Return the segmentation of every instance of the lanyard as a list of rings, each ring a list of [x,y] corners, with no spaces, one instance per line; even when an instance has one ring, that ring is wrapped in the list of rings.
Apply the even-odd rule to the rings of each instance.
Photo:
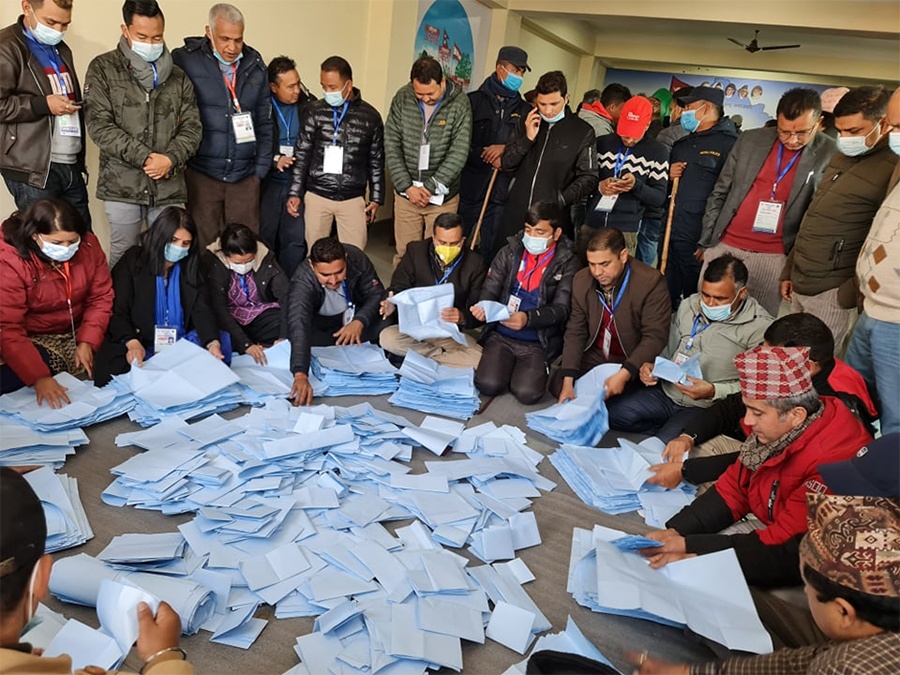
[[[611,309],[610,307],[609,307],[600,291],[597,291],[598,298],[605,310],[609,313],[612,318],[614,318],[614,314],[620,304],[629,282],[631,269],[629,265],[622,285]]]
[[[241,112],[241,108],[235,88],[237,68],[238,67],[236,62],[232,64],[232,74],[230,80],[223,72],[223,79],[227,88],[232,96],[232,100],[235,110],[240,113]]]
[[[356,306],[354,304],[351,300],[347,287],[346,281],[342,281],[342,293],[346,302],[347,302],[348,308],[352,308]]]
[[[704,331],[712,325],[712,323],[708,323],[698,330],[699,323],[701,318],[699,313],[695,318],[693,324],[691,334],[685,346],[686,350],[689,351],[692,349],[696,336]]]
[[[255,303],[253,303],[250,296],[250,292],[248,284],[246,280],[246,275],[237,274],[239,283],[248,301],[251,305]]]
[[[552,249],[536,260],[536,263],[529,273],[525,268],[522,280],[517,280],[518,285],[516,292],[517,296],[520,293],[523,287],[523,283],[527,284],[530,279],[549,259],[553,257],[556,251],[556,245]],[[527,264],[527,252],[523,255],[523,259]]]
[[[336,146],[338,139],[338,130],[346,114],[349,107],[349,101],[347,101],[342,105],[342,110],[339,117],[336,107],[332,108],[333,112],[334,132],[332,142]]]
[[[62,263],[62,267],[56,267],[55,269],[60,273],[63,278],[65,283],[67,304],[70,317],[70,321],[73,339],[77,343],[73,309],[72,304],[72,297],[73,295],[70,272],[70,265],[68,261]]]
[[[419,105],[423,118],[423,137],[426,142],[428,139],[428,130],[431,120],[438,109],[445,95],[442,95],[440,99],[436,102],[431,114],[431,115],[426,118],[425,106],[423,102],[419,100]]]
[[[296,106],[291,106],[290,116],[288,120],[286,120],[275,97],[273,95],[272,100],[273,106],[283,126],[286,130],[286,135],[285,139],[288,144],[292,144],[291,135],[292,137],[292,128],[296,110]]]
[[[61,59],[56,48],[52,46],[45,45],[37,40],[34,36],[30,28],[25,27],[27,37],[48,55],[48,59],[54,71],[60,87],[60,94],[68,96],[68,89],[59,67],[58,63]]]
[[[776,171],[777,176],[773,185],[771,196],[774,201],[777,188],[779,183],[791,169],[799,157],[803,150],[796,152],[785,168],[781,170],[783,156],[784,144],[779,143],[777,164]]]
[[[435,281],[436,285],[441,285],[445,283],[454,270],[459,264],[463,256],[461,251],[460,254],[457,258],[451,265],[444,273],[439,282],[436,276]]]
[[[628,157],[632,150],[631,146],[630,148],[625,149],[623,144],[623,146],[621,146],[616,158],[614,170],[614,177],[619,179],[619,175]],[[625,150],[624,153],[623,155],[623,149]]]
[[[153,89],[157,88],[158,84],[158,71],[157,66],[153,63],[149,63],[153,73]]]

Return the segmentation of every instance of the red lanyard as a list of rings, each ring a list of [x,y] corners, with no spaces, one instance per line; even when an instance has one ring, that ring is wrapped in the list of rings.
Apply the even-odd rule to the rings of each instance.
[[[241,109],[235,87],[237,68],[237,62],[232,65],[232,75],[230,80],[223,72],[223,80],[232,97],[233,104],[237,112],[241,112]]]
[[[62,263],[62,268],[58,267],[54,268],[62,275],[64,279],[66,290],[66,295],[73,339],[77,342],[73,310],[72,305],[72,286],[70,276],[70,267],[68,261]]]

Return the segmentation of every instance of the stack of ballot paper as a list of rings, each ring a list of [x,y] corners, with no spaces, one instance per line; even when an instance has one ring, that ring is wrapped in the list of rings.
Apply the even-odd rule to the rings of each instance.
[[[289,341],[283,340],[277,344],[264,350],[266,358],[266,365],[260,365],[248,354],[233,355],[231,366],[232,370],[240,379],[240,383],[248,397],[246,403],[252,405],[260,405],[267,397],[277,397],[282,398],[288,396],[293,384],[293,375],[290,371],[290,358],[291,346]]]
[[[392,393],[398,388],[397,369],[389,362],[381,348],[369,343],[358,345],[311,347],[311,373],[316,378],[313,387],[315,396],[345,396],[349,395],[370,396]]]
[[[550,460],[573,490],[585,503],[607,513],[615,514],[637,510],[642,506],[640,494],[667,494],[665,488],[645,483],[653,475],[648,467],[662,461],[661,456],[664,446],[658,438],[648,438],[639,445],[625,439],[619,439],[619,446],[614,448],[596,448],[565,444],[550,456]],[[695,488],[683,482],[680,490],[673,491],[682,493],[682,506],[692,501]]]
[[[54,432],[38,432],[24,422],[0,415],[0,466],[15,466],[48,465],[58,468],[64,464],[68,456],[74,454],[76,447],[88,444],[89,440],[86,434],[80,429],[71,429]]]
[[[578,655],[606,665],[618,672],[607,658],[586,638],[571,617],[568,617],[565,631],[558,633],[547,634],[538,638],[528,658],[539,652],[546,651]],[[529,658],[512,666],[505,671],[503,675],[526,675]]]
[[[604,400],[605,392],[605,381],[622,367],[617,364],[603,364],[594,368],[575,382],[576,399],[555,404],[544,410],[525,414],[526,422],[530,428],[558,442],[592,446],[597,444],[609,429],[608,414]]]
[[[450,338],[462,345],[467,344],[457,324],[440,320],[441,310],[453,307],[455,291],[452,283],[431,286],[410,288],[387,299],[397,307],[398,313],[399,332],[419,340],[434,338]]]
[[[574,528],[567,589],[578,603],[597,612],[641,618],[673,626],[686,626],[695,632],[730,649],[755,653],[772,652],[772,643],[758,616],[734,550],[728,549],[670,563],[656,570],[650,568],[646,559],[635,552],[617,547],[613,541],[624,536],[623,532],[595,525],[593,531]]]
[[[427,413],[433,413],[464,420],[473,416],[480,407],[480,400],[474,384],[474,369],[444,366],[411,350],[407,354],[400,369],[401,378],[398,390],[388,401],[394,405]]]
[[[25,387],[14,392],[0,396],[0,415],[9,417],[32,428],[36,431],[47,432],[59,432],[87,426],[118,417],[133,408],[135,403],[132,397],[111,387],[97,388],[89,381],[82,381],[67,373],[60,373],[53,377],[59,384],[67,389],[66,394],[71,402],[58,409],[50,408],[48,404],[36,405],[36,394],[32,387]]]
[[[47,526],[47,535],[45,551],[49,553],[81,545],[94,536],[83,507],[79,494],[76,479],[62,474],[57,475],[47,466],[25,474],[25,478],[40,499],[43,508]]]
[[[703,379],[701,368],[699,363],[701,354],[699,353],[694,356],[683,361],[680,364],[659,356],[655,357],[654,367],[651,374],[655,377],[674,383],[691,386],[688,376],[698,379]]]

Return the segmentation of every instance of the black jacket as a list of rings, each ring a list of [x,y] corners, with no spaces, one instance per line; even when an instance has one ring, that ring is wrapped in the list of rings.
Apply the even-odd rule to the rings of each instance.
[[[551,362],[562,352],[563,336],[569,315],[573,275],[579,269],[572,242],[563,235],[557,243],[557,250],[541,278],[539,288],[539,307],[526,312],[527,319],[526,328],[536,329],[547,363]],[[510,296],[510,289],[517,275],[524,251],[521,232],[508,238],[507,243],[497,254],[492,262],[479,300],[491,300],[507,304]],[[489,324],[485,327],[481,340],[482,344],[491,332],[496,329],[496,324]]]
[[[595,135],[592,127],[567,109],[564,119],[552,126],[542,120],[535,141],[530,141],[524,132],[517,134],[507,146],[501,161],[503,170],[516,172],[509,186],[509,194],[502,231],[497,236],[497,249],[501,247],[507,238],[522,229],[526,211],[535,201],[557,203],[563,210],[562,229],[569,236],[571,228],[567,207],[587,196],[596,188],[598,174],[595,153]]]
[[[433,239],[411,242],[394,272],[388,290],[397,293],[411,288],[433,286],[442,278],[443,272],[440,268],[433,244]],[[473,328],[480,323],[470,312],[470,307],[477,301],[484,282],[487,269],[481,256],[469,250],[464,246],[457,264],[446,281],[454,286],[454,306],[464,315],[464,327]]]
[[[230,333],[233,349],[240,353],[245,353],[247,348],[255,344],[247,335],[243,328],[234,318],[229,310],[227,301],[233,273],[212,250],[206,250],[201,259],[208,286],[210,303],[220,328]],[[278,338],[288,338],[287,321],[287,308],[289,288],[289,279],[278,264],[274,253],[267,250],[264,256],[257,256],[258,266],[252,271],[261,301],[266,303],[273,302],[279,303],[281,310],[281,327]]]
[[[270,169],[268,177],[276,180],[284,184],[290,183],[292,179],[292,170],[290,167],[283,172],[277,172],[275,158],[283,154],[281,151],[282,140],[280,136],[280,130],[277,118],[277,114],[274,109],[274,103],[272,103],[272,123],[273,127],[272,142],[272,149],[270,157]],[[301,82],[301,92],[295,105],[296,111],[296,117],[298,121],[298,132],[302,130],[304,116],[310,104],[318,99],[309,92]]]
[[[362,99],[358,88],[353,88],[353,97],[338,131],[338,145],[343,148],[343,174],[327,174],[323,172],[325,148],[334,142],[334,111],[341,108],[333,108],[323,100],[316,101],[308,106],[301,118],[302,126],[296,147],[290,196],[303,198],[307,191],[329,200],[344,201],[366,195],[367,183],[370,187],[370,201],[383,205],[385,192],[384,141],[384,127],[379,111]]]
[[[325,292],[309,264],[301,264],[291,279],[288,304],[288,328],[291,344],[291,373],[308,374],[310,359],[310,349],[309,334],[312,321],[321,308],[325,298]],[[379,320],[379,305],[385,294],[384,287],[368,257],[355,246],[344,244],[347,256],[346,286],[351,300],[355,306],[354,318],[367,326]]]
[[[232,184],[253,175],[262,180],[268,173],[272,162],[273,127],[270,92],[266,65],[259,53],[245,43],[238,65],[235,88],[242,111],[251,113],[256,142],[236,143],[231,117],[236,114],[222,72],[206,37],[189,37],[184,39],[184,46],[172,51],[173,62],[185,71],[194,86],[203,127],[203,135],[198,152],[188,161],[188,166],[211,178]]]

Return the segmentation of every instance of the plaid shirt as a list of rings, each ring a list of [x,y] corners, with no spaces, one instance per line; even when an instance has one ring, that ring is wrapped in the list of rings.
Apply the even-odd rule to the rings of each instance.
[[[736,658],[692,666],[690,670],[691,675],[890,675],[900,674],[900,633],[884,632],[871,637],[843,642],[831,642],[826,644],[793,649],[782,649],[767,655]]]

